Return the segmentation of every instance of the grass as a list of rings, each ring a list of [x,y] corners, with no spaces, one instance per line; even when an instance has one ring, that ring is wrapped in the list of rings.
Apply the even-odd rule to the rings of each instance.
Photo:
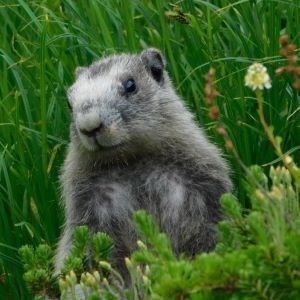
[[[222,114],[222,119],[245,165],[259,164],[266,167],[275,159],[274,152],[264,133],[256,112],[257,108],[253,93],[244,87],[244,74],[251,61],[261,61],[266,65],[272,78],[273,88],[265,93],[265,115],[274,128],[275,134],[282,137],[283,150],[292,152],[295,158],[299,158],[299,138],[300,134],[299,117],[299,94],[291,88],[289,78],[276,78],[273,71],[284,62],[278,55],[279,46],[278,39],[281,33],[288,33],[293,41],[300,46],[300,2],[291,0],[232,1],[224,0],[208,1],[192,0],[178,1],[173,4],[163,1],[120,1],[102,0],[82,1],[62,0],[50,1],[0,0],[0,112],[0,299],[29,299],[22,278],[22,270],[16,249],[26,243],[35,245],[44,240],[55,247],[64,218],[59,203],[58,176],[68,138],[68,124],[69,120],[65,91],[74,79],[75,66],[87,65],[102,55],[126,51],[137,52],[148,46],[160,48],[165,55],[168,63],[167,67],[175,86],[213,141],[223,147],[222,139],[214,133],[214,123],[207,117],[207,109],[203,100],[204,75],[211,65],[217,69],[217,88],[222,94],[218,101]],[[227,157],[231,164],[236,191],[244,207],[248,205],[243,184],[244,176],[241,169],[228,152]]]

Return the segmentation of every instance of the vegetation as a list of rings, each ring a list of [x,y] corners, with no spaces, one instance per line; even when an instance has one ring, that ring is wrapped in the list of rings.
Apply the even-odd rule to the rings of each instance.
[[[130,260],[133,280],[137,282],[135,290],[129,291],[138,297],[141,291],[150,297],[174,297],[196,299],[212,299],[221,293],[223,298],[244,297],[260,297],[266,299],[296,299],[299,294],[299,193],[295,173],[289,169],[289,161],[279,159],[285,153],[299,165],[299,134],[299,92],[295,89],[296,71],[289,75],[291,62],[282,49],[280,53],[278,39],[281,34],[289,34],[291,44],[300,44],[300,3],[292,0],[188,1],[121,1],[99,0],[85,1],[63,0],[50,1],[0,0],[1,39],[0,48],[0,292],[0,299],[31,299],[23,279],[23,269],[17,249],[25,244],[34,245],[23,249],[26,273],[35,268],[44,270],[37,279],[25,274],[27,283],[45,282],[45,288],[52,285],[52,279],[47,275],[51,267],[37,257],[50,257],[58,239],[63,217],[59,204],[58,174],[68,139],[69,116],[65,92],[74,79],[75,66],[87,65],[102,55],[126,51],[138,51],[147,46],[158,47],[163,51],[175,86],[213,141],[223,147],[223,135],[213,130],[221,124],[228,136],[226,155],[231,164],[238,202],[230,196],[223,197],[222,203],[229,219],[220,224],[220,241],[215,253],[198,256],[193,260],[175,258],[168,247],[168,243],[163,235],[153,235],[144,225],[152,222],[147,215],[137,214],[137,225],[141,230],[147,249],[140,249]],[[271,78],[272,88],[264,92],[263,99],[244,86],[244,77],[249,64],[257,60],[266,66]],[[210,67],[217,69],[214,84],[222,94],[214,100],[219,111],[218,118],[211,118],[211,107],[206,107],[203,76]],[[264,119],[273,127],[264,126],[257,111],[258,102],[263,104]],[[270,132],[280,149],[281,155],[270,141]],[[105,292],[119,293],[116,287],[108,287]],[[249,172],[244,168],[255,164],[260,166]],[[65,275],[74,283],[74,279],[69,268]],[[109,266],[102,264],[99,275],[102,283],[102,269]],[[299,51],[296,47],[293,51],[297,59]],[[256,193],[258,182],[262,194]],[[245,216],[244,209],[252,208]],[[268,181],[263,173],[271,175]],[[96,257],[97,262],[106,258]],[[51,246],[36,246],[42,243]],[[141,267],[145,262],[150,267]],[[136,273],[137,266],[142,275]],[[30,265],[29,258],[35,257]],[[53,294],[57,290],[54,283]]]
[[[136,226],[143,239],[138,241],[138,250],[133,253],[130,259],[126,257],[126,264],[130,273],[132,286],[126,290],[122,278],[106,260],[113,243],[106,235],[97,232],[92,239],[92,263],[86,258],[88,229],[84,227],[77,228],[74,235],[74,246],[70,254],[66,259],[59,282],[59,286],[62,299],[76,299],[76,292],[81,292],[85,299],[218,299],[290,299],[300,299],[300,212],[298,189],[293,186],[291,175],[285,167],[270,168],[270,179],[263,173],[260,167],[254,166],[251,170],[248,186],[249,196],[252,201],[252,210],[245,217],[240,203],[231,195],[224,195],[221,200],[226,219],[219,224],[219,240],[215,252],[199,255],[192,259],[182,256],[178,258],[173,254],[169,241],[165,235],[159,232],[159,228],[148,214],[142,211],[135,213]],[[27,272],[24,277],[31,290],[39,296],[51,295],[57,282],[51,283],[52,275],[50,265],[51,257],[45,262],[45,253],[49,253],[51,247],[41,244],[35,251],[31,247],[25,246],[19,250]],[[262,189],[257,189],[258,182]]]

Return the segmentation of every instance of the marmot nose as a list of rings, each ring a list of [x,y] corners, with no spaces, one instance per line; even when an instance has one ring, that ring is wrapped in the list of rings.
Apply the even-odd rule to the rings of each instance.
[[[92,129],[87,130],[85,129],[80,129],[80,132],[85,135],[89,137],[92,137],[97,135],[95,134],[102,133],[104,130],[104,124],[101,122],[98,126]]]

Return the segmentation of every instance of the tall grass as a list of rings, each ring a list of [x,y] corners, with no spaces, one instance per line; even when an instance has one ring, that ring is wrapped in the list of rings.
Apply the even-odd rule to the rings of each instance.
[[[160,1],[93,0],[89,1],[60,0],[52,1],[0,0],[0,215],[0,299],[24,299],[29,297],[22,282],[22,271],[16,249],[25,243],[36,244],[44,240],[54,246],[57,241],[63,219],[62,211],[59,205],[58,176],[68,138],[68,125],[69,119],[65,91],[74,79],[74,70],[76,66],[89,64],[102,55],[126,51],[136,52],[147,46],[159,47],[165,55],[168,63],[167,67],[175,86],[213,141],[222,147],[222,140],[214,133],[214,123],[209,120],[203,100],[203,75],[211,65],[217,69],[217,87],[222,95],[219,100],[223,121],[245,165],[257,164],[265,166],[276,158],[257,118],[255,100],[251,92],[245,89],[243,81],[245,70],[251,61],[258,60],[267,65],[270,75],[283,61],[278,55],[278,38],[281,33],[288,33],[294,42],[300,44],[300,2],[291,0],[215,1],[188,0],[171,3]],[[273,88],[265,94],[265,113],[276,134],[282,137],[283,150],[293,152],[295,158],[299,157],[299,138],[300,134],[299,117],[299,94],[291,89],[289,79],[272,76]],[[227,158],[231,163],[236,190],[244,206],[249,205],[245,202],[242,171],[228,153]]]

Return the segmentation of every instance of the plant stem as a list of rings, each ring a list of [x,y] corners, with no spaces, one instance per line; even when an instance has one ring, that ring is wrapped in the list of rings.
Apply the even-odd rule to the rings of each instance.
[[[258,102],[258,113],[260,120],[260,121],[263,126],[264,130],[266,133],[269,139],[276,151],[278,156],[282,157],[283,155],[283,154],[280,147],[277,142],[265,119],[263,109],[263,100],[262,91],[258,89],[255,91]]]
[[[290,173],[293,177],[299,186],[300,180],[299,170],[293,161],[292,158],[282,152],[281,148],[279,143],[278,143],[265,119],[264,113],[263,110],[263,98],[262,91],[258,89],[256,89],[255,94],[256,92],[256,96],[258,103],[258,113],[260,120],[260,121],[263,126],[264,130],[266,133],[276,152],[279,157],[283,162],[284,166],[288,169]]]

